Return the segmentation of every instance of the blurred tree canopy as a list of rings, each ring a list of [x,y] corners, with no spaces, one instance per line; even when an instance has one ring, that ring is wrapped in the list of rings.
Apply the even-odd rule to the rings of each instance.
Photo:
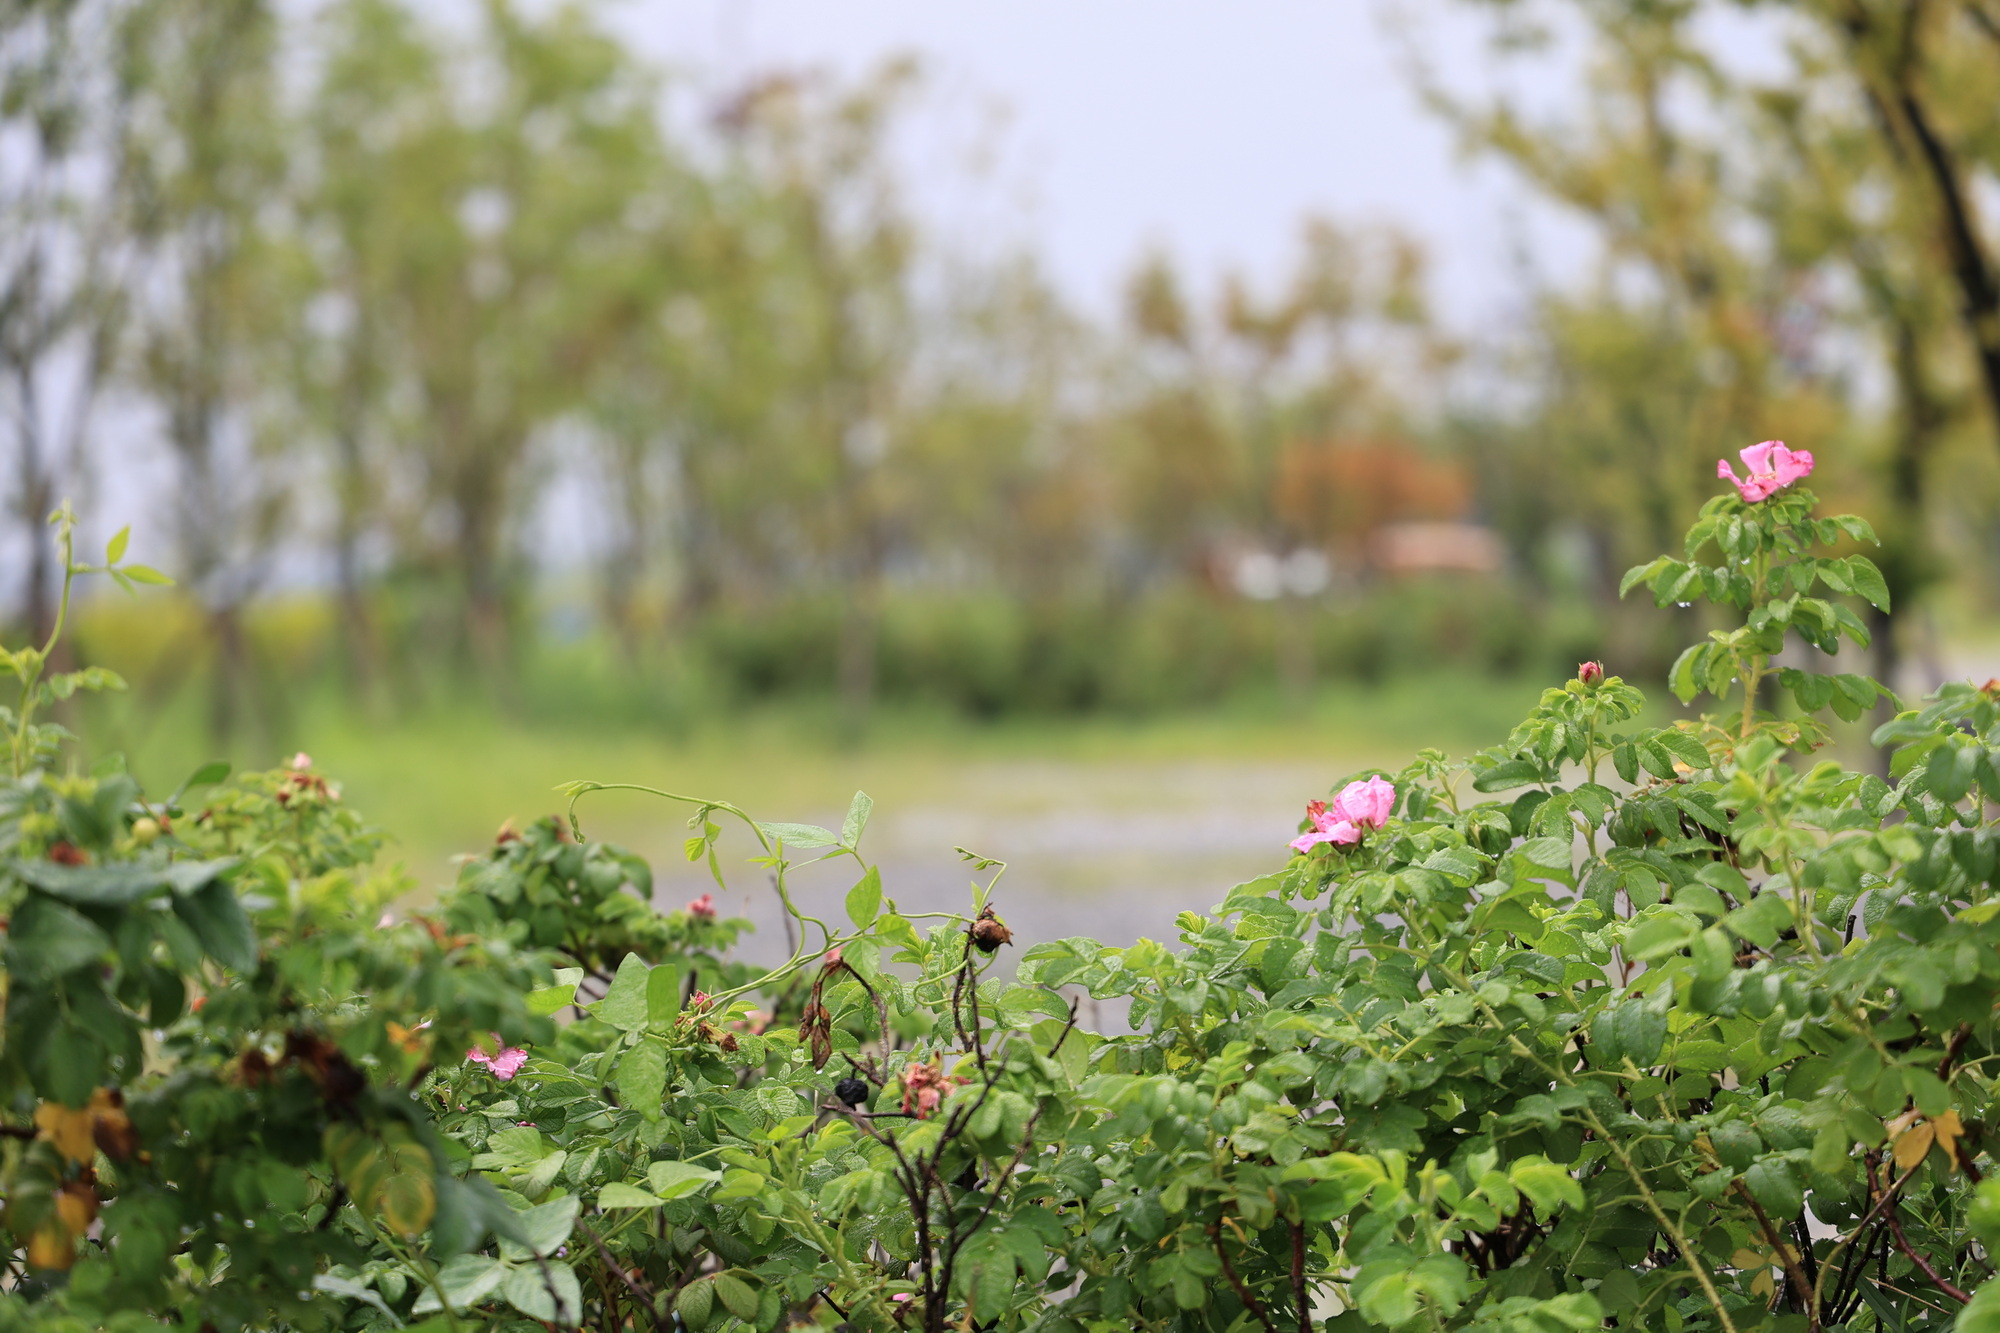
[[[1094,321],[1067,305],[1025,253],[927,229],[907,195],[896,138],[928,105],[923,71],[899,59],[858,80],[776,71],[708,104],[625,49],[586,5],[485,0],[452,27],[409,0],[330,0],[301,12],[258,0],[17,0],[0,14],[0,373],[12,549],[63,494],[154,467],[194,608],[158,674],[207,673],[211,728],[226,737],[316,662],[365,698],[407,697],[439,670],[518,699],[542,646],[581,631],[632,679],[714,691],[825,690],[857,728],[879,692],[932,693],[977,712],[1190,702],[1263,675],[1286,686],[1452,658],[1502,670],[1618,642],[1627,673],[1655,664],[1656,617],[1617,606],[1611,573],[1668,543],[1723,454],[1772,435],[1818,452],[1827,490],[1879,517],[1897,607],[2000,597],[2000,236],[1979,211],[2000,179],[2000,13],[1989,0],[1459,0],[1493,35],[1492,69],[1568,93],[1523,104],[1412,64],[1437,114],[1600,238],[1597,269],[1540,283],[1517,327],[1464,334],[1431,317],[1422,250],[1396,230],[1304,218],[1291,270],[1265,287],[1236,275],[1199,286],[1164,255],[1135,265],[1120,318]],[[258,628],[261,607],[302,590],[328,607],[308,651]],[[32,564],[8,582],[23,619],[46,621],[51,570]],[[1906,634],[1877,616],[1878,672],[1894,675]],[[1778,56],[1747,72],[1731,60],[1744,24]]]

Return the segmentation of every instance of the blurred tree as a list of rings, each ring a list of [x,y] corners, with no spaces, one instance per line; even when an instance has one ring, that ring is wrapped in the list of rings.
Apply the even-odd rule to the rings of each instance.
[[[420,434],[410,417],[402,351],[407,331],[396,308],[398,263],[417,221],[406,214],[434,164],[427,135],[452,115],[443,56],[408,11],[387,0],[339,0],[316,17],[324,61],[300,120],[301,167],[297,181],[299,245],[309,284],[290,362],[290,394],[306,438],[322,443],[329,453],[333,569],[347,665],[354,688],[368,694],[383,680],[382,642],[364,584],[364,548],[408,552],[418,525],[406,511],[398,523],[395,510],[409,508],[411,459],[398,456],[395,443]]]
[[[37,643],[47,637],[54,615],[53,546],[40,531],[62,495],[85,480],[91,414],[116,338],[121,267],[129,256],[120,243],[107,179],[126,101],[115,78],[106,34],[117,27],[117,0],[19,0],[0,7],[0,394],[4,394],[15,460],[9,507],[27,534],[21,606],[29,635]]]
[[[918,79],[915,65],[898,60],[851,88],[787,75],[759,81],[735,98],[715,119],[731,145],[729,196],[751,265],[736,268],[714,305],[724,343],[752,376],[732,380],[720,415],[739,429],[711,436],[709,444],[744,452],[727,460],[706,446],[690,459],[691,470],[712,483],[721,469],[756,468],[747,496],[755,496],[760,546],[795,570],[836,589],[842,606],[837,678],[848,734],[863,728],[874,691],[883,576],[899,517],[890,510],[887,477],[908,445],[909,370],[918,353],[911,300],[915,239],[884,144],[892,116]],[[710,485],[697,485],[694,495],[714,495]]]
[[[579,407],[596,371],[634,321],[626,279],[650,245],[645,211],[634,207],[661,170],[663,147],[653,80],[576,5],[530,15],[501,0],[489,0],[471,51],[446,51],[389,4],[357,6],[347,17],[318,117],[341,181],[369,182],[387,198],[344,205],[329,196],[347,258],[334,270],[354,307],[345,375],[361,385],[355,402],[378,396],[366,386],[386,365],[393,371],[379,391],[393,405],[394,451],[409,464],[418,504],[404,538],[452,572],[464,607],[460,648],[503,675],[521,558],[510,546],[522,468],[533,439]],[[372,101],[385,117],[374,134],[342,124],[346,102]],[[363,349],[387,332],[388,360]],[[377,62],[376,39],[385,39],[393,58]]]
[[[1197,313],[1184,294],[1182,280],[1164,257],[1153,257],[1136,270],[1127,290],[1127,321],[1136,342],[1129,425],[1135,451],[1124,468],[1130,521],[1170,562],[1204,561],[1216,537],[1229,534],[1276,546],[1324,539],[1329,529],[1315,490],[1288,492],[1287,483],[1300,475],[1300,452],[1349,435],[1404,437],[1415,426],[1404,390],[1448,366],[1455,351],[1432,326],[1423,296],[1424,259],[1412,240],[1390,229],[1343,229],[1321,218],[1303,224],[1299,258],[1276,293],[1261,299],[1240,275],[1226,275],[1210,312]]]
[[[1595,222],[1606,243],[1607,267],[1597,295],[1544,299],[1548,418],[1521,434],[1530,454],[1488,474],[1499,490],[1513,489],[1517,531],[1539,530],[1551,505],[1595,517],[1597,544],[1614,568],[1669,536],[1667,515],[1736,441],[1783,433],[1795,444],[1862,443],[1868,373],[1841,354],[1855,332],[1884,368],[1892,404],[1879,434],[1882,564],[1897,606],[1907,606],[1943,566],[1932,542],[1924,476],[1947,439],[1983,418],[2000,427],[1999,295],[1994,288],[1994,239],[1980,228],[1973,201],[1994,172],[2000,54],[1990,11],[1975,4],[1857,0],[1759,0],[1790,63],[1776,81],[1741,74],[1705,44],[1704,20],[1720,3],[1617,7],[1483,0],[1500,17],[1499,46],[1516,54],[1544,50],[1549,32],[1536,17],[1567,11],[1592,55],[1588,116],[1532,125],[1504,98],[1481,105],[1426,77],[1428,95],[1474,145],[1504,157],[1538,188]],[[1875,614],[1876,675],[1896,679],[1900,644],[1889,616]],[[1654,439],[1652,468],[1635,480],[1619,439]],[[1620,468],[1589,467],[1589,458],[1619,457]]]
[[[183,581],[206,607],[205,631],[214,654],[209,725],[219,740],[234,733],[254,682],[240,613],[265,565],[256,557],[276,535],[285,502],[282,479],[262,464],[279,447],[256,401],[269,384],[266,350],[279,343],[292,307],[282,299],[274,221],[282,208],[287,127],[275,94],[276,20],[265,0],[142,0],[127,13],[119,33],[120,71],[133,104],[118,152],[123,221],[141,257],[131,293],[129,378],[160,407],[177,474],[176,506]]]

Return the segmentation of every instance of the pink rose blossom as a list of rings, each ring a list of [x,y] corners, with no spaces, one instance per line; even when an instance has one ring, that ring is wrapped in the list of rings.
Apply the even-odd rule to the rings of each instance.
[[[1396,800],[1395,787],[1379,776],[1373,776],[1363,782],[1351,782],[1336,796],[1333,806],[1335,812],[1361,828],[1379,829],[1384,826]]]
[[[511,1080],[520,1070],[528,1057],[528,1051],[523,1048],[502,1048],[497,1054],[489,1055],[476,1047],[468,1050],[465,1058],[468,1063],[484,1065],[498,1078],[503,1081]]]
[[[309,770],[313,767],[313,761],[310,755],[303,750],[295,754],[289,762],[289,766],[294,770],[302,772]]]
[[[704,920],[713,920],[718,916],[711,893],[704,893],[699,897],[687,902],[685,909],[691,917]]]
[[[1385,824],[1396,798],[1394,786],[1378,776],[1350,783],[1330,803],[1316,801],[1309,803],[1307,814],[1314,830],[1292,841],[1290,846],[1301,853],[1320,843],[1350,845],[1359,842],[1365,829],[1379,829]]]
[[[1782,441],[1764,441],[1741,450],[1739,455],[1746,469],[1747,477],[1740,480],[1726,459],[1717,461],[1717,476],[1733,483],[1746,503],[1757,503],[1803,479],[1813,471],[1814,457],[1809,451],[1789,449]]]

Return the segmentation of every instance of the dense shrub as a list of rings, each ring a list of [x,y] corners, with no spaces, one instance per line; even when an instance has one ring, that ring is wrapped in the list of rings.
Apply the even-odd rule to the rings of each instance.
[[[1719,711],[1673,727],[1640,727],[1641,692],[1588,662],[1499,745],[1458,762],[1428,750],[1398,773],[1358,775],[1309,808],[1289,861],[1176,922],[1178,942],[1015,941],[995,911],[1000,863],[967,856],[981,881],[964,913],[902,913],[862,849],[872,804],[858,794],[841,829],[754,821],[734,804],[656,792],[690,811],[687,855],[723,874],[722,848],[746,845],[791,914],[792,956],[753,973],[723,956],[739,929],[701,900],[659,915],[644,907],[645,867],[581,837],[576,804],[606,784],[573,784],[570,822],[503,836],[429,916],[395,926],[374,915],[398,884],[367,868],[365,835],[310,763],[152,801],[113,765],[62,777],[28,712],[47,696],[38,650],[7,659],[25,687],[0,814],[9,928],[1,1183],[14,1242],[0,1326],[93,1327],[760,1329],[1262,1330],[1991,1330],[1999,1327],[2000,1180],[1990,1179],[2000,957],[1993,806],[2000,801],[2000,683],[1952,686],[1880,729],[1893,781],[1816,760],[1827,713],[1857,719],[1882,693],[1872,680],[1773,664],[1790,638],[1823,650],[1868,633],[1848,599],[1886,600],[1872,563],[1814,552],[1872,535],[1859,519],[1816,519],[1808,491],[1780,485],[1706,506],[1684,553],[1631,572],[1663,604],[1705,597],[1737,615],[1675,664],[1675,693],[1715,695]],[[1130,999],[1130,1032],[1093,1034],[1076,1024],[1078,995]],[[1780,716],[1758,708],[1767,676],[1794,704]]]

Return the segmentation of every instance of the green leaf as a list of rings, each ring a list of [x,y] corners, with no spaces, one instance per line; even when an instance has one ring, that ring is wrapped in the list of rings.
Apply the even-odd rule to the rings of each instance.
[[[879,867],[871,866],[861,878],[847,893],[845,904],[847,914],[857,927],[865,929],[874,921],[879,912],[882,899],[882,890]]]
[[[614,1209],[655,1208],[661,1206],[663,1201],[659,1196],[630,1184],[619,1182],[614,1182],[604,1186],[598,1194],[597,1205],[600,1210],[609,1211]]]
[[[698,1331],[707,1328],[715,1302],[713,1282],[706,1280],[697,1280],[682,1287],[675,1301],[675,1310],[681,1321],[687,1328]]]
[[[1523,842],[1515,851],[1519,859],[1535,867],[1566,872],[1572,868],[1572,842],[1555,837],[1536,837]]]
[[[184,896],[201,888],[238,863],[234,858],[145,866],[130,863],[76,866],[44,861],[14,861],[10,867],[17,877],[54,897],[81,906],[123,906],[164,887]]]
[[[1359,1293],[1359,1310],[1364,1317],[1373,1323],[1393,1328],[1414,1320],[1419,1312],[1419,1297],[1409,1272],[1393,1271],[1373,1281]]]
[[[484,1300],[499,1288],[507,1273],[500,1261],[490,1256],[465,1254],[450,1259],[439,1269],[437,1285],[454,1309],[464,1309]],[[411,1309],[413,1314],[422,1314],[441,1309],[437,1290],[426,1286]]]
[[[2000,1333],[2000,1281],[1989,1281],[1973,1292],[1971,1301],[1960,1311],[1952,1328],[1954,1333]],[[1891,1320],[1878,1314],[1879,1327],[1891,1327]],[[1899,1308],[1885,1301],[1900,1321],[1901,1317]],[[1873,1287],[1866,1289],[1872,1295]]]
[[[129,524],[119,530],[109,542],[106,549],[106,565],[117,565],[128,547],[131,530]]]
[[[530,1251],[544,1257],[552,1255],[569,1240],[581,1203],[575,1195],[568,1195],[520,1212],[516,1216],[523,1242]]]
[[[500,1293],[517,1310],[533,1319],[556,1325],[573,1326],[580,1320],[582,1309],[580,1288],[573,1271],[565,1263],[547,1261],[541,1264],[525,1265],[508,1270]]]
[[[628,1031],[644,1028],[649,1020],[648,988],[650,968],[636,953],[626,953],[605,996],[589,1008],[596,1017],[618,1029]]]
[[[192,930],[210,956],[225,967],[244,975],[255,973],[258,959],[257,939],[251,921],[230,886],[222,880],[212,878],[205,886],[192,893],[173,897],[173,910]]]
[[[1700,663],[1712,644],[1695,644],[1687,648],[1678,656],[1669,673],[1669,686],[1676,697],[1684,704],[1691,703],[1700,688]]]
[[[755,1319],[759,1303],[757,1293],[746,1283],[732,1272],[725,1271],[712,1278],[718,1298],[727,1310],[740,1319],[748,1321]]]
[[[699,1192],[722,1177],[719,1172],[679,1161],[665,1160],[650,1163],[647,1169],[648,1182],[655,1193],[663,1199],[670,1200]]]
[[[864,791],[856,791],[843,822],[840,844],[851,848],[856,847],[873,809],[873,801]]]
[[[1672,562],[1670,557],[1662,555],[1649,563],[1631,568],[1623,576],[1619,586],[1618,595],[1621,599],[1635,586],[1652,578],[1665,567]]]
[[[667,1076],[665,1050],[657,1041],[645,1040],[622,1055],[617,1068],[617,1088],[620,1104],[629,1109],[637,1110],[650,1119],[657,1119],[664,1114],[663,1099]]]
[[[225,780],[231,772],[231,764],[222,760],[212,760],[197,768],[168,799],[167,805],[177,805],[184,794],[193,789],[217,784]]]
[[[148,566],[142,564],[124,565],[119,572],[136,583],[160,586],[171,586],[175,583],[172,578]]]
[[[525,998],[525,1006],[529,1013],[540,1016],[553,1014],[574,1003],[576,991],[576,983],[569,983],[533,990]]]
[[[112,951],[112,940],[97,925],[70,907],[42,894],[29,894],[13,915],[7,934],[8,969],[20,980],[33,981],[48,980],[92,964]]]
[[[1667,1023],[1665,1014],[1655,1012],[1641,999],[1628,999],[1609,1006],[1598,1014],[1591,1027],[1591,1042],[1597,1049],[1598,1059],[1592,1062],[1602,1068],[1619,1069],[1625,1060],[1644,1070],[1657,1062],[1665,1039]]]
[[[25,1056],[36,1089],[49,1098],[72,1107],[84,1107],[93,1090],[103,1082],[107,1054],[96,1035],[72,1022],[60,1022],[27,1035],[22,1044],[26,1046]]]
[[[1879,610],[1890,610],[1890,594],[1885,580],[1878,567],[1866,556],[1854,555],[1847,558],[1848,571],[1852,581],[1854,591]]]
[[[800,823],[773,822],[756,825],[766,838],[793,848],[809,848],[840,845],[840,839],[831,831],[819,826]]]
[[[1476,790],[1483,792],[1499,791],[1543,780],[1547,771],[1544,765],[1526,758],[1516,758],[1503,761],[1479,773],[1472,784]]]
[[[1698,739],[1686,732],[1669,728],[1656,733],[1658,743],[1675,758],[1688,765],[1691,769],[1700,770],[1708,768],[1712,761],[1708,751]]]
[[[663,964],[652,969],[647,978],[647,1004],[648,1026],[656,1028],[670,1027],[679,1016],[681,1005],[681,972],[678,966]]]
[[[1744,1173],[1744,1183],[1759,1203],[1779,1219],[1788,1221],[1799,1215],[1804,1205],[1803,1190],[1789,1164],[1783,1158],[1772,1156],[1758,1160]]]
[[[1565,1168],[1540,1157],[1526,1157],[1509,1166],[1507,1173],[1510,1183],[1531,1201],[1544,1218],[1553,1218],[1561,1207],[1582,1209],[1585,1202],[1580,1184]]]

